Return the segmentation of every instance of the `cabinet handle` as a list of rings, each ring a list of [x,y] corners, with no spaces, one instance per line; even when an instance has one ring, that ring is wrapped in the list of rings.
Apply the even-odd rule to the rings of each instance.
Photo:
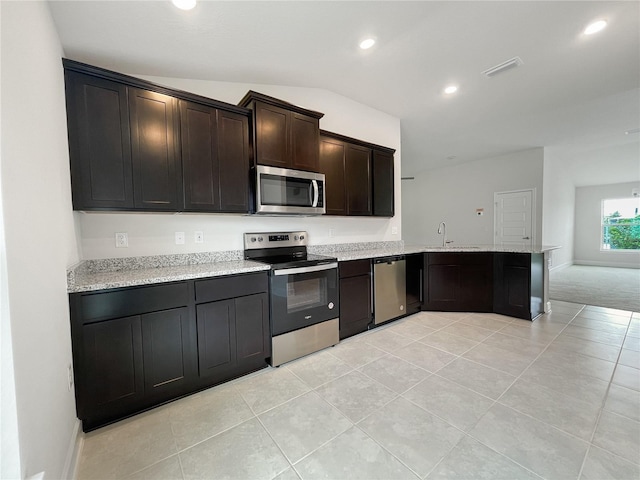
[[[419,289],[420,287],[419,294],[419,300],[422,305],[423,301],[423,269],[420,269],[419,272]]]
[[[523,239],[525,239],[529,240],[530,238],[528,235],[527,237],[523,237]]]

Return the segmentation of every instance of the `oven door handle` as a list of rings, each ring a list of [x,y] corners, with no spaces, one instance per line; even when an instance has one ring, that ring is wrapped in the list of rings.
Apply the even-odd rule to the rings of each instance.
[[[311,183],[313,188],[313,192],[312,207],[316,208],[318,203],[319,197],[319,190],[317,180],[313,179]]]
[[[272,273],[276,276],[295,274],[303,273],[307,273],[320,271],[333,269],[338,267],[337,261],[332,263],[322,264],[313,266],[301,267],[289,268],[273,270]]]

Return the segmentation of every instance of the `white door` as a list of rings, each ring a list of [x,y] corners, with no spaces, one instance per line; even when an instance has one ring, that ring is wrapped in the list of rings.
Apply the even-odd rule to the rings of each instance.
[[[533,220],[534,198],[534,190],[521,190],[523,191],[503,192],[494,193],[495,218],[494,227],[494,244],[497,246],[509,246],[526,248],[533,246],[534,233]]]

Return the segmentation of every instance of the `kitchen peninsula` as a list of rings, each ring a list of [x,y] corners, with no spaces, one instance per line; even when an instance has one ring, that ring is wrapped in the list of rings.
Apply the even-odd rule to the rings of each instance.
[[[242,251],[217,252],[84,261],[68,272],[68,282],[78,417],[83,421],[83,429],[87,431],[166,402],[266,367],[271,355],[271,334],[269,322],[268,277],[269,265],[243,259]],[[402,241],[309,246],[309,253],[330,255],[338,259],[340,272],[340,339],[372,329],[371,267],[373,259],[402,255],[407,261],[406,280],[407,294],[405,315],[423,310],[494,312],[532,320],[548,308],[548,253],[556,247],[521,248],[486,246],[433,247],[404,245]]]

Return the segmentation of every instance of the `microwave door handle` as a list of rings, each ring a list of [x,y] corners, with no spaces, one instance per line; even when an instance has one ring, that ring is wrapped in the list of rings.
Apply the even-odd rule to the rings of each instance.
[[[315,208],[317,205],[319,197],[319,190],[317,180],[313,179],[311,182],[313,189],[313,197],[312,204],[311,206]]]

